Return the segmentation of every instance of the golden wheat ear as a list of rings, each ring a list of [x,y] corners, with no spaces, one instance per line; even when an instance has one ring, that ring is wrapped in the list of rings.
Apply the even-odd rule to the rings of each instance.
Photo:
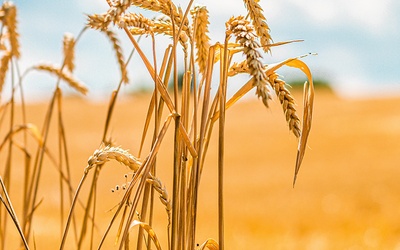
[[[9,36],[8,35],[9,39],[11,49],[10,49],[12,56],[13,56],[19,59],[20,55],[19,34],[17,28],[17,9],[15,5],[11,2],[5,1],[2,7],[3,12],[4,10],[5,16],[4,23],[7,28]]]
[[[124,58],[121,46],[119,40],[114,32],[110,30],[105,30],[104,32],[111,42],[113,46],[114,50],[116,54],[117,60],[120,67],[121,75],[122,79],[124,83],[128,83],[129,82],[128,73],[126,69],[125,61]]]
[[[293,133],[298,139],[301,134],[300,124],[300,120],[297,115],[295,99],[287,88],[285,87],[286,83],[282,80],[278,78],[278,74],[274,73],[271,75],[269,75],[269,81],[271,85],[274,89],[277,96],[282,106],[285,116],[287,122],[289,126],[289,130],[293,132]]]
[[[12,56],[12,53],[8,51],[6,51],[0,61],[1,68],[0,69],[0,93],[2,93],[2,90],[4,85],[7,72],[9,68],[9,63]]]
[[[65,66],[71,73],[74,71],[75,67],[74,61],[75,57],[75,40],[74,36],[70,33],[65,33],[64,35],[63,44],[64,62]]]
[[[260,46],[256,39],[257,37],[253,26],[242,16],[237,17],[233,17],[226,23],[227,31],[227,37],[233,34],[236,38],[236,42],[243,47],[243,52],[245,55],[248,68],[250,74],[253,78],[257,96],[261,98],[265,106],[268,107],[268,101],[271,97],[269,91],[267,87],[267,76],[264,71],[264,67],[261,61],[262,57],[259,51],[257,50]]]
[[[265,52],[269,52],[270,50],[270,45],[272,41],[272,39],[269,33],[270,31],[268,24],[267,24],[265,16],[264,16],[262,7],[259,5],[257,0],[244,0],[245,5],[247,9],[253,25],[255,28],[257,34],[260,39],[260,42],[262,47]]]
[[[196,62],[199,67],[199,73],[205,74],[204,73],[207,66],[207,61],[208,53],[210,45],[210,39],[208,35],[209,32],[208,27],[209,23],[208,18],[208,9],[204,6],[196,6],[191,12],[194,23],[193,25],[194,29],[194,36],[195,44],[197,51],[196,58]]]
[[[66,72],[63,71],[59,68],[53,65],[44,64],[40,64],[33,67],[36,70],[48,72],[59,77],[63,80],[68,83],[69,86],[77,91],[82,94],[86,95],[88,91],[87,87],[82,83]]]

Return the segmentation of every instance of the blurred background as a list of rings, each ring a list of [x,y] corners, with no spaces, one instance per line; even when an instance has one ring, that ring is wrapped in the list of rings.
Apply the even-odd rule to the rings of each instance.
[[[329,84],[339,95],[350,97],[396,95],[400,94],[400,71],[398,70],[400,53],[400,2],[393,0],[372,0],[367,2],[360,0],[284,0],[264,0],[259,3],[264,9],[274,42],[301,39],[305,41],[274,48],[271,55],[264,55],[264,63],[272,63],[291,57],[310,53],[318,53],[318,56],[311,56],[305,60],[312,70],[315,79]],[[17,1],[19,10],[21,41],[23,52],[21,62],[23,68],[39,61],[59,63],[62,50],[62,38],[65,32],[70,32],[76,36],[86,22],[85,14],[102,13],[107,10],[107,2],[102,0],[81,1],[77,0],[65,1]],[[86,33],[77,47],[77,76],[90,86],[90,95],[98,96],[114,88],[118,73],[117,66],[113,65],[114,56],[107,39],[97,32],[91,31]],[[241,0],[229,1],[229,9],[224,1],[202,0],[194,3],[207,6],[210,17],[210,35],[212,42],[223,41],[225,29],[225,23],[231,16],[245,13],[245,7]],[[132,62],[138,71],[130,70],[132,83],[127,89],[139,89],[148,84],[148,77],[137,73],[142,66],[137,55]],[[283,69],[279,72],[285,76],[287,82],[298,81],[302,74],[292,69]],[[41,77],[33,91],[47,90],[48,76],[29,76],[32,77]],[[127,54],[133,48],[121,35],[122,42]],[[180,0],[174,2],[185,10],[188,1]],[[155,17],[155,13],[143,12],[148,17]],[[142,47],[150,43],[142,42]]]

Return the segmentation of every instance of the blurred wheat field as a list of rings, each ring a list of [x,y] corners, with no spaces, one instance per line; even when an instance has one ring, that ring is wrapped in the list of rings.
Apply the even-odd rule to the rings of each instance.
[[[253,97],[243,100],[227,111],[226,144],[225,208],[226,242],[227,249],[316,249],[400,249],[400,181],[399,156],[400,117],[396,109],[400,104],[400,99],[384,99],[352,100],[342,99],[330,93],[317,90],[313,129],[309,141],[309,145],[296,187],[292,188],[293,171],[297,142],[289,133],[277,102],[271,104],[271,109],[267,110]],[[66,98],[63,103],[66,131],[73,177],[72,184],[76,188],[88,158],[99,145],[108,103],[96,103],[77,98]],[[38,249],[56,249],[59,245],[61,230],[59,223],[59,204],[56,169],[47,168],[38,197],[43,198],[34,220],[34,236]],[[146,109],[151,95],[140,94],[122,98],[117,104],[114,121],[111,125],[112,137],[118,144],[136,154],[139,146]],[[200,189],[197,240],[199,244],[209,238],[217,238],[217,216],[216,169],[210,166],[204,170]],[[98,196],[104,206],[97,210],[97,224],[107,223],[111,215],[110,211],[120,198],[123,192],[110,192],[117,185],[121,186],[125,182],[124,175],[129,170],[116,162],[106,166],[101,178]],[[173,148],[161,148],[157,164],[166,162],[165,167],[158,167],[158,175],[171,193],[172,184],[171,167]],[[36,124],[42,123],[47,104],[32,104],[27,107],[28,120]],[[166,221],[164,208],[156,204],[156,221]],[[215,164],[217,155],[211,143],[208,163]],[[173,140],[173,132],[167,132],[166,142]],[[49,141],[48,148],[57,148],[56,142]],[[165,241],[167,235],[159,234],[160,241]],[[17,211],[21,201],[14,200]],[[16,183],[23,183],[14,176]],[[293,93],[299,98],[300,93]]]

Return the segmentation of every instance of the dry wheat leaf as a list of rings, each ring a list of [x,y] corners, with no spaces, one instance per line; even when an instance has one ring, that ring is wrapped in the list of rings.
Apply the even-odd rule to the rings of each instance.
[[[218,244],[215,240],[210,238],[211,239],[207,239],[198,249],[199,250],[203,250],[207,248],[211,250],[217,250],[219,249],[219,245]]]
[[[296,162],[295,170],[295,174],[293,182],[294,186],[296,181],[297,175],[299,170],[304,156],[307,143],[308,137],[311,127],[312,115],[313,111],[314,91],[312,76],[311,72],[307,65],[299,59],[294,59],[296,60],[292,60],[285,65],[297,68],[304,72],[308,79],[308,84],[306,81],[304,88],[304,103],[303,124],[302,133],[299,141]]]
[[[1,150],[9,138],[15,134],[19,133],[21,131],[26,129],[36,140],[41,147],[43,143],[43,138],[36,125],[29,123],[28,124],[17,126],[12,129],[6,136],[3,141],[0,145],[0,152]]]
[[[139,220],[134,220],[131,224],[129,229],[131,229],[136,226],[139,226],[146,231],[152,240],[158,250],[161,250],[161,247],[156,234],[154,230],[151,227],[151,226],[146,223],[138,221]]]
[[[25,125],[25,126],[33,137],[36,139],[40,146],[44,145],[43,144],[43,138],[38,128],[35,124],[29,123]]]

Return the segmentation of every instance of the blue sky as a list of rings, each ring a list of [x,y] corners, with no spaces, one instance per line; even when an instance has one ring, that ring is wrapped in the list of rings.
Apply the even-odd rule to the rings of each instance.
[[[400,94],[400,0],[371,0],[367,2],[362,0],[261,0],[260,3],[263,8],[275,42],[296,39],[304,39],[303,43],[297,43],[274,48],[271,55],[264,55],[265,64],[312,52],[318,53],[318,56],[309,56],[305,60],[316,77],[331,82],[337,92],[344,96],[354,97],[387,94]],[[15,1],[19,11],[19,25],[22,49],[21,68],[26,67],[36,62],[48,62],[61,63],[62,39],[65,31],[77,35],[85,23],[85,14],[101,13],[107,10],[106,0],[91,0],[49,1],[39,0],[31,1],[19,0]],[[77,68],[76,75],[88,85],[93,96],[115,88],[119,76],[113,53],[107,40],[96,31],[90,31],[83,38],[77,48]],[[206,5],[210,13],[210,35],[213,42],[223,41],[225,26],[225,22],[233,15],[246,14],[242,0],[221,1],[211,0],[195,1],[196,4]],[[130,68],[132,82],[130,88],[139,87],[147,78],[137,72],[142,72],[140,60],[136,58]],[[39,79],[38,88],[33,93],[50,87],[48,76],[34,74],[31,79]],[[284,69],[278,72],[290,80],[301,75],[295,69]],[[126,54],[131,47],[128,41],[122,41]],[[181,0],[174,3],[185,8],[187,1]],[[160,45],[169,40],[161,40]]]

